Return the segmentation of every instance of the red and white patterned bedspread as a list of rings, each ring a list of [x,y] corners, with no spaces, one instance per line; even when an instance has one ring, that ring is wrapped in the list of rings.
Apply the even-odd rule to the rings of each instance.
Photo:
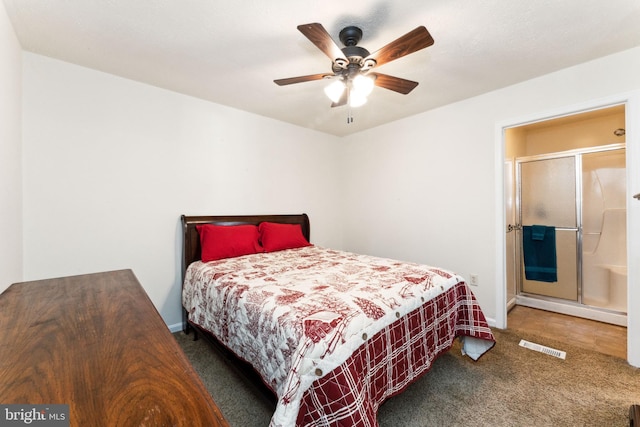
[[[271,426],[330,425],[377,426],[376,415],[378,406],[387,398],[401,391],[430,368],[435,357],[449,349],[457,336],[464,337],[463,351],[475,360],[494,345],[494,338],[474,297],[461,277],[438,268],[310,246],[302,248],[244,256],[205,263],[196,262],[188,267],[183,288],[183,303],[190,321],[209,331],[241,358],[251,363],[279,399],[271,422]]]

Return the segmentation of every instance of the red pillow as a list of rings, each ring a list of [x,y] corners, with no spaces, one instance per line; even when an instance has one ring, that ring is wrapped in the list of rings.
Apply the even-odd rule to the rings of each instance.
[[[260,241],[265,252],[270,252],[301,247],[310,246],[310,244],[305,238],[302,233],[302,229],[300,224],[286,224],[267,222],[261,222],[258,227],[260,234]]]
[[[259,234],[257,226],[251,225],[222,226],[210,224],[196,226],[199,234],[201,246],[201,258],[203,262],[257,253],[263,251],[259,243]]]

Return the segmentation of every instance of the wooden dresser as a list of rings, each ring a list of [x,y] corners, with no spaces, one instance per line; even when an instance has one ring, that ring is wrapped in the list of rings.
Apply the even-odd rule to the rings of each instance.
[[[229,426],[131,270],[117,271],[13,284],[0,295],[0,403],[47,404],[69,404],[70,426]]]

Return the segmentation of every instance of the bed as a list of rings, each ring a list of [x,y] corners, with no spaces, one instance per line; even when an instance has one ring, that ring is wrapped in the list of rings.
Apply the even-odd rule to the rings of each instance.
[[[185,316],[185,330],[194,329],[212,338],[243,362],[248,363],[275,397],[276,405],[270,426],[377,426],[377,409],[386,399],[401,392],[430,369],[434,360],[451,348],[455,339],[460,338],[462,353],[476,361],[496,343],[478,303],[461,276],[440,268],[338,251],[310,244],[310,224],[307,214],[293,215],[183,216],[183,281],[182,300]]]

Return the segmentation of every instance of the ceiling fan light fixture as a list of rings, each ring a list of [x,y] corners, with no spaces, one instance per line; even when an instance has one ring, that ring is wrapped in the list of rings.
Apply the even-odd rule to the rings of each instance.
[[[374,85],[374,80],[371,78],[361,74],[358,74],[353,80],[353,88],[354,92],[358,92],[358,94],[362,94],[362,96],[368,96],[372,92]]]
[[[324,88],[324,91],[327,96],[332,102],[337,103],[341,98],[346,87],[345,83],[341,80],[336,80]]]
[[[351,90],[349,94],[349,106],[353,108],[355,108],[359,107],[363,105],[367,102],[367,96],[360,92],[356,90]]]

